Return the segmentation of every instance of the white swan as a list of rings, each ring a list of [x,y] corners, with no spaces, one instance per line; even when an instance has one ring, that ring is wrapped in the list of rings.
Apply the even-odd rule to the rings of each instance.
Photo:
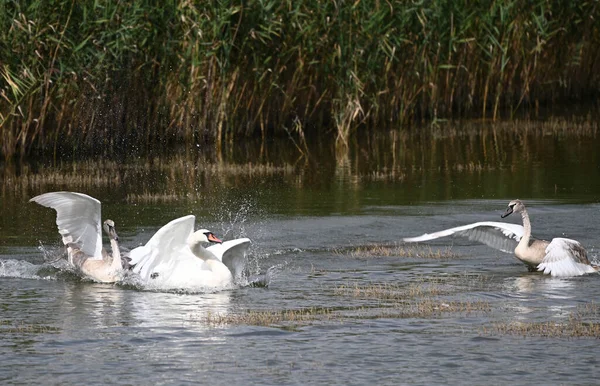
[[[132,249],[129,253],[133,272],[138,274],[144,284],[155,288],[171,289],[221,288],[232,284],[236,278],[241,277],[246,261],[245,253],[250,243],[250,239],[242,238],[222,243],[213,233],[203,228],[193,233],[195,218],[192,214],[171,221],[156,232],[154,236],[143,246]],[[205,243],[220,243],[204,249]]]
[[[43,206],[55,209],[57,213],[56,223],[68,252],[68,261],[77,268],[87,277],[95,281],[103,283],[113,283],[119,279],[123,270],[118,242],[118,238],[113,221],[109,220],[104,221],[103,228],[109,237],[112,251],[112,255],[102,247],[101,220],[101,203],[97,199],[81,193],[69,192],[50,192],[32,198],[29,202],[35,202]]]
[[[431,240],[446,236],[455,235],[466,237],[470,240],[478,241],[501,251],[515,254],[516,258],[525,263],[530,271],[538,270],[553,276],[576,276],[597,271],[598,267],[591,265],[587,257],[585,250],[577,241],[564,238],[555,238],[550,242],[531,238],[531,226],[527,212],[523,203],[519,200],[510,201],[506,212],[500,217],[504,218],[514,212],[521,213],[523,220],[523,226],[515,224],[496,222],[479,222],[416,237],[404,238],[404,242],[417,242]]]

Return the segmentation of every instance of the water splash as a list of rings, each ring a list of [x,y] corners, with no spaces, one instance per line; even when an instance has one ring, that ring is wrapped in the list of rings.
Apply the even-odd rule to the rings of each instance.
[[[272,279],[278,275],[288,263],[287,262],[275,265],[268,268],[265,274],[262,274],[249,276],[245,279],[245,283],[241,286],[258,287],[262,287],[266,288],[270,286]]]
[[[51,246],[53,247],[45,246],[40,240],[37,248],[42,254],[44,262],[51,264],[58,262],[65,259],[67,255],[66,247],[62,244],[59,246]]]
[[[0,259],[0,277],[32,279],[41,280],[39,279],[48,280],[56,280],[59,276],[60,272],[64,270],[63,264],[51,264],[45,263],[40,265],[34,264],[24,260],[6,259]]]

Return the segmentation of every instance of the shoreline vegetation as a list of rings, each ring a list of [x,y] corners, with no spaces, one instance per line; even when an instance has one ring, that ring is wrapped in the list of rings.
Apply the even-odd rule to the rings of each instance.
[[[600,88],[600,4],[596,1],[565,2],[548,0],[529,2],[494,1],[490,2],[445,1],[420,2],[370,1],[343,2],[293,1],[201,2],[173,1],[103,2],[93,1],[39,0],[35,1],[8,1],[0,3],[0,117],[1,151],[5,160],[39,151],[90,151],[94,153],[146,153],[178,144],[214,144],[215,151],[244,137],[292,136],[299,150],[306,146],[307,138],[331,138],[343,152],[353,134],[372,128],[401,128],[421,123],[468,118],[497,119],[567,104],[596,103]]]

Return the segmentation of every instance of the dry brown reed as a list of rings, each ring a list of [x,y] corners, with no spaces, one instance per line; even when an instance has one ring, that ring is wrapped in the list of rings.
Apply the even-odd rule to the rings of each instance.
[[[570,338],[585,337],[600,338],[600,323],[596,322],[587,322],[575,317],[569,317],[566,322],[556,322],[552,321],[546,322],[521,322],[499,323],[494,323],[491,327],[483,329],[483,333],[487,335],[514,335],[526,337]]]
[[[7,320],[0,320],[0,334],[37,334],[56,333],[60,332],[60,328],[51,326],[33,323],[19,322],[15,323],[15,321]]]
[[[198,322],[212,326],[237,325],[272,326],[285,327],[304,325],[314,322],[336,322],[359,319],[388,318],[425,318],[440,317],[446,314],[458,314],[471,315],[477,313],[487,313],[491,311],[490,303],[483,301],[448,301],[429,298],[405,302],[395,301],[392,306],[385,307],[367,308],[360,306],[354,306],[333,309],[319,308],[273,311],[275,310],[261,311],[248,310],[247,312],[226,314],[210,313],[197,319]]]
[[[452,252],[451,247],[446,247],[442,249],[435,249],[430,246],[410,246],[402,244],[387,245],[385,244],[375,244],[371,245],[354,247],[349,250],[336,250],[335,252],[339,254],[346,254],[352,257],[366,258],[377,257],[398,257],[413,258],[436,259],[452,259],[460,257],[459,255]]]
[[[349,296],[355,298],[362,298],[384,300],[394,300],[403,301],[418,297],[443,295],[448,293],[448,290],[439,285],[428,285],[421,283],[412,283],[405,285],[390,283],[375,283],[367,285],[343,285],[339,286],[334,289],[334,294],[338,296]]]
[[[332,318],[334,314],[330,309],[320,308],[309,308],[305,309],[284,310],[278,311],[273,310],[259,311],[250,310],[241,313],[229,314],[209,313],[201,318],[200,322],[215,326],[220,325],[243,325],[270,326],[278,324],[294,324],[305,323],[318,320],[328,320]]]
[[[584,305],[578,305],[575,311],[568,316],[565,320],[560,320],[541,322],[524,322],[522,321],[493,323],[490,327],[484,327],[482,331],[487,335],[514,335],[526,337],[570,338],[600,338],[600,305],[593,303],[589,303]]]

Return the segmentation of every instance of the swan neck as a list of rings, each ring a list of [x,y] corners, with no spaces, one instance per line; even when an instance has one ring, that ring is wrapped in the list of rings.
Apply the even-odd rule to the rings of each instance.
[[[530,239],[531,235],[531,225],[529,217],[527,212],[524,208],[521,213],[522,221],[523,221],[524,233],[522,238],[519,244],[521,245],[528,246],[529,244]]]
[[[122,268],[122,263],[120,251],[118,243],[115,239],[111,238],[110,242],[112,250],[112,256],[113,260],[112,261],[111,268],[112,268],[116,270],[121,270]]]
[[[204,248],[201,244],[202,243],[193,243],[195,244],[190,244],[189,246],[193,254],[199,258],[205,261],[209,260],[212,254]]]

